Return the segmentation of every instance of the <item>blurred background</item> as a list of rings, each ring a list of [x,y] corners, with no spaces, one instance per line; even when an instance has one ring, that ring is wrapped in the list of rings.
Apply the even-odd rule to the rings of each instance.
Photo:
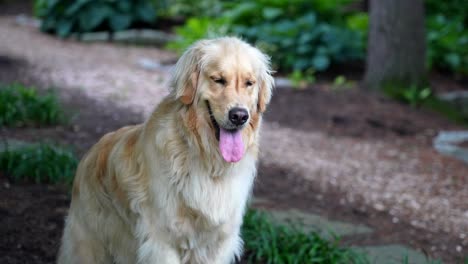
[[[0,0],[0,263],[54,263],[69,199],[69,190],[78,161],[101,136],[122,126],[141,123],[168,92],[168,82],[172,67],[182,52],[196,40],[226,35],[238,36],[270,55],[277,87],[264,119],[258,176],[250,209],[246,216],[242,233],[245,241],[245,254],[240,263],[468,263],[468,3],[463,0],[438,1],[434,0],[271,0],[245,1],[199,0]]]

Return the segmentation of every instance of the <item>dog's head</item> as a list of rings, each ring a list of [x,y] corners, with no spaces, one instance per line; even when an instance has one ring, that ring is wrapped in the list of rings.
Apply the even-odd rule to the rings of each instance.
[[[194,44],[184,53],[175,66],[172,82],[173,89],[172,94],[175,99],[181,101],[184,105],[197,109],[197,118],[201,115],[209,124],[213,135],[219,142],[220,153],[227,162],[238,162],[242,157],[245,150],[244,141],[255,136],[260,118],[271,98],[274,81],[271,75],[269,58],[257,49],[250,45],[234,37],[225,37],[216,39],[199,41]]]

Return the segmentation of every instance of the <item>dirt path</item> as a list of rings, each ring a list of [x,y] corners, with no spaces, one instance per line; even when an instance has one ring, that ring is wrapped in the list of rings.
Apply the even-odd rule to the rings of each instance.
[[[358,90],[335,92],[322,85],[306,91],[277,90],[263,126],[260,176],[255,194],[272,202],[264,206],[291,207],[320,213],[336,219],[344,219],[357,223],[365,223],[376,230],[373,236],[353,239],[353,243],[361,244],[393,241],[411,245],[433,256],[453,262],[468,254],[468,166],[455,160],[438,155],[431,147],[430,142],[438,130],[458,128],[433,113],[416,110]],[[99,44],[86,44],[60,40],[39,33],[35,29],[17,25],[11,17],[0,17],[0,81],[20,80],[29,83],[57,87],[65,103],[69,108],[80,112],[72,120],[72,125],[58,128],[28,129],[9,129],[4,132],[9,137],[30,140],[49,138],[75,145],[80,155],[104,133],[125,124],[141,122],[167,92],[168,70],[149,72],[137,66],[138,59],[147,58],[164,63],[175,59],[176,55],[162,50]]]

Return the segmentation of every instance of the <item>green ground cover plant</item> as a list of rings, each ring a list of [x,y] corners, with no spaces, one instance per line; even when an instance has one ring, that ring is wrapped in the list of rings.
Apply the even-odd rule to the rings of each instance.
[[[463,125],[468,126],[468,115],[467,115],[455,107],[454,105],[440,99],[434,94],[429,86],[421,86],[413,85],[409,87],[399,84],[388,84],[383,87],[384,93],[388,96],[403,103],[411,105],[413,107],[419,107],[426,108],[432,110],[441,114],[450,120],[456,123]]]
[[[182,51],[197,39],[219,35],[230,34],[241,36],[250,42],[259,46],[269,54],[274,54],[273,58],[276,69],[287,72],[312,70],[320,72],[328,69],[331,65],[363,60],[367,43],[367,37],[369,26],[369,17],[368,13],[358,8],[350,8],[353,0],[313,1],[298,0],[290,1],[279,0],[273,1],[260,0],[247,2],[243,1],[219,1],[207,0],[202,2],[216,6],[217,13],[201,11],[197,13],[189,12],[190,8],[185,4],[184,15],[198,14],[189,18],[184,26],[177,28],[176,33],[180,36],[169,47],[178,51]],[[440,1],[434,0],[426,0],[427,59],[428,67],[450,71],[459,76],[468,76],[468,31],[465,27],[468,23],[468,13],[467,6],[463,0]],[[176,2],[185,2],[186,0],[173,1]]]
[[[49,0],[35,0],[35,15],[42,19],[41,28],[42,31],[52,33],[62,37],[66,37],[73,33],[77,33],[92,32],[98,30],[120,31],[139,23],[148,24],[153,24],[156,20],[156,1],[144,0],[121,0],[117,1],[101,0],[81,0],[71,1]]]
[[[57,96],[51,91],[43,95],[40,95],[35,88],[26,86],[19,84],[7,84],[9,85],[0,84],[0,127],[4,126],[53,125],[61,123],[66,120]]]
[[[242,234],[244,241],[244,245],[249,263],[289,264],[318,263],[332,263],[337,264],[344,263],[348,264],[359,263],[368,263],[366,256],[351,249],[343,247],[339,245],[339,240],[336,236],[331,240],[325,239],[315,232],[304,232],[293,226],[282,225],[274,223],[265,212],[254,210],[249,210],[244,218],[244,223],[242,227]]]
[[[71,184],[74,176],[78,161],[74,154],[69,148],[61,147],[52,144],[44,143],[33,144],[12,148],[7,147],[0,154],[0,170],[16,181],[27,180],[31,180],[37,183],[62,183]]]
[[[324,71],[332,65],[357,60],[362,60],[364,56],[364,50],[362,38],[359,33],[324,21],[318,13],[314,11],[314,2],[301,0],[289,1],[272,1],[261,0],[249,2],[241,1],[226,2],[222,12],[216,17],[191,17],[184,26],[177,28],[176,32],[179,36],[169,47],[178,51],[182,51],[195,40],[212,36],[226,34],[237,35],[258,46],[269,54],[274,54],[273,59],[274,68],[284,71]],[[329,6],[324,4],[323,10],[328,10]],[[347,1],[334,1],[338,3]]]

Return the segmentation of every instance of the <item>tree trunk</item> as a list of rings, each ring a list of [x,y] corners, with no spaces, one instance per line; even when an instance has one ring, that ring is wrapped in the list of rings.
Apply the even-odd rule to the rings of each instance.
[[[366,65],[365,84],[368,88],[377,89],[383,88],[386,85],[396,85],[401,86],[422,85],[425,81],[426,77],[425,66],[425,52],[426,48],[425,39],[424,7],[423,0],[370,0],[370,28],[368,41],[367,60]]]

